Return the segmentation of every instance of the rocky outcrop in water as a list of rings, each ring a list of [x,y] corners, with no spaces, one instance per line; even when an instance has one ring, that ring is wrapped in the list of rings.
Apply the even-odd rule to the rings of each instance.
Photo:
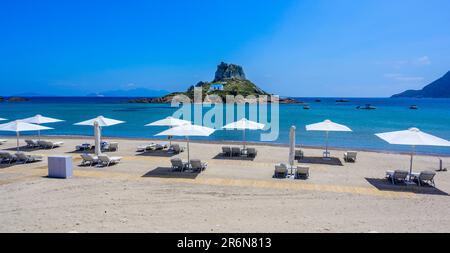
[[[0,102],[23,102],[31,100],[28,98],[13,96],[15,97],[3,98],[5,97],[0,97]]]
[[[233,96],[238,99],[237,103],[271,103],[265,97],[271,95],[246,78],[242,67],[236,64],[229,64],[222,62],[217,67],[214,80],[211,82],[201,81],[196,84],[189,87],[186,92],[175,92],[159,98],[149,98],[133,99],[128,102],[133,103],[170,103],[175,95],[184,95],[184,98],[190,98],[193,102],[194,94],[194,88],[200,88],[202,92],[202,98],[205,103],[223,103],[227,102],[227,95]],[[278,101],[281,104],[304,104],[304,102],[289,98],[279,98]],[[220,89],[214,89],[216,85],[220,86]]]
[[[213,82],[217,82],[227,80],[225,79],[235,78],[243,80],[246,80],[245,74],[242,67],[236,64],[229,64],[222,62],[217,66],[217,69],[215,73],[215,77],[213,81]]]
[[[8,102],[25,102],[30,100],[28,98],[18,97],[10,97],[8,100]]]

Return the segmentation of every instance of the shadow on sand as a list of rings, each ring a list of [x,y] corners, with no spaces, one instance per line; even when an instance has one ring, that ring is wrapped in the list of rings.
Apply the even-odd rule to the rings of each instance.
[[[19,149],[20,151],[25,152],[30,152],[39,150],[43,150],[43,149],[38,147],[34,148],[31,148],[27,146],[20,146]],[[3,149],[1,150],[8,151],[17,152],[17,147],[12,147]]]
[[[239,160],[248,161],[252,161],[256,158],[255,157],[239,156],[226,156],[221,153],[218,154],[211,159],[222,160]]]
[[[8,163],[1,163],[0,165],[0,169],[4,169],[15,166],[15,165],[19,165],[18,164],[14,162],[10,164]]]
[[[178,154],[174,153],[170,152],[170,153],[166,150],[155,150],[153,151],[139,152],[135,155],[137,156],[141,156],[156,157],[172,157]]]
[[[312,164],[320,164],[338,166],[343,166],[343,164],[340,159],[335,157],[331,157],[329,160],[325,160],[321,157],[306,157],[306,156],[301,159],[297,159],[298,164],[299,163]]]
[[[91,149],[93,150],[89,149],[85,149],[87,150],[75,150],[66,152],[64,153],[73,154],[84,154],[86,153],[91,154],[95,153],[95,150]]]
[[[145,177],[166,178],[174,178],[191,179],[195,179],[199,174],[198,172],[182,171],[184,172],[177,171],[173,171],[171,167],[158,167],[146,173],[141,177]]]
[[[388,179],[372,178],[365,178],[367,182],[368,182],[379,190],[382,191],[408,192],[418,194],[441,195],[445,196],[449,196],[449,194],[429,185],[422,186],[420,187],[416,185],[408,185],[404,183],[398,183],[395,185],[391,184],[389,180]]]

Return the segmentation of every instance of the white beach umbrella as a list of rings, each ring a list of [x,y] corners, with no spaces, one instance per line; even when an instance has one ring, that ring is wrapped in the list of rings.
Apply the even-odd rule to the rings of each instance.
[[[75,125],[85,125],[94,126],[94,122],[98,122],[98,123],[100,127],[111,126],[118,124],[125,123],[124,121],[117,120],[104,117],[105,116],[98,116],[98,117],[88,120],[74,124]]]
[[[0,121],[4,121],[8,119],[2,118],[0,118]]]
[[[216,131],[214,129],[207,127],[189,124],[185,125],[177,126],[164,131],[157,134],[154,136],[185,136],[187,139],[187,144],[188,162],[190,163],[189,142],[189,137],[192,136],[209,136]]]
[[[118,120],[107,118],[102,116],[98,116],[98,117],[88,120],[81,122],[73,124],[75,125],[79,125],[94,126],[95,146],[96,154],[97,154],[101,153],[102,152],[97,150],[101,150],[101,127],[113,126],[119,124],[124,123],[126,122]],[[99,142],[99,144],[96,143]]]
[[[35,116],[27,118],[20,120],[27,123],[36,124],[41,125],[39,124],[53,123],[65,121],[63,120],[47,117],[45,117],[39,114],[35,115]],[[38,131],[39,141],[40,139],[40,130],[38,130]]]
[[[242,118],[241,120],[228,124],[222,127],[224,129],[233,129],[242,130],[243,132],[243,146],[245,150],[245,133],[246,129],[251,130],[262,130],[265,126],[264,124],[248,120],[246,118]]]
[[[166,117],[166,118],[144,125],[147,126],[168,126],[172,127],[177,126],[188,124],[191,124],[191,122],[189,121],[176,118],[172,117]]]
[[[192,123],[189,121],[176,118],[172,117],[167,117],[165,118],[151,123],[144,125],[147,126],[167,126],[172,127],[179,126],[183,125],[190,124]],[[168,136],[170,144],[171,146],[171,136]]]
[[[329,132],[332,131],[344,132],[348,132],[352,131],[350,128],[344,125],[339,124],[335,123],[330,120],[325,120],[325,121],[313,124],[307,125],[306,126],[306,130],[309,131],[325,131],[326,133],[326,147],[325,154],[327,158],[329,154],[328,149],[328,142]]]
[[[29,131],[48,130],[53,128],[51,128],[34,124],[28,123],[18,120],[3,124],[0,125],[0,131],[7,131],[16,132],[17,142],[17,151],[19,151],[19,140],[20,132],[25,131]]]
[[[388,132],[384,133],[380,133],[374,134],[378,137],[384,140],[390,144],[405,145],[410,145],[412,148],[410,163],[410,176],[413,168],[413,159],[415,148],[415,146],[450,146],[450,142],[444,139],[425,133],[421,131],[417,128],[409,128],[411,129],[400,131]]]
[[[291,167],[291,175],[292,173],[292,167],[294,166],[295,156],[295,136],[296,128],[295,126],[291,126],[289,136],[289,163]]]

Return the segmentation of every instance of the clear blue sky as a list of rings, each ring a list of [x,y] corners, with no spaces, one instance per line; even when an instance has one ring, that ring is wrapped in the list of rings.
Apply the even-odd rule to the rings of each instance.
[[[175,91],[184,89],[200,80],[212,80],[217,63],[223,61],[241,64],[250,79],[267,91],[281,95],[302,96],[358,96],[369,97],[386,96],[410,88],[419,88],[450,71],[450,0],[410,0],[406,1],[376,0],[327,0],[283,1],[245,0],[133,1],[17,1],[0,2],[0,74],[1,96],[25,92],[68,95],[84,95],[91,92],[138,87]]]

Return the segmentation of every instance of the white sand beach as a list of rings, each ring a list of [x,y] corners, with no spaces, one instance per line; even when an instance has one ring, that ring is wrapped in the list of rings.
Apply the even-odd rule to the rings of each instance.
[[[409,169],[409,155],[359,151],[356,163],[344,163],[342,150],[331,150],[332,164],[320,164],[321,149],[303,149],[307,158],[301,162],[310,166],[311,176],[308,180],[273,179],[274,164],[288,161],[288,147],[250,145],[259,151],[254,161],[224,158],[220,156],[222,144],[213,143],[191,143],[191,158],[198,158],[208,163],[208,168],[201,174],[170,172],[170,156],[162,152],[140,154],[136,152],[136,147],[153,141],[109,138],[105,140],[119,142],[119,151],[106,153],[112,156],[123,156],[121,163],[108,167],[80,167],[80,153],[74,152],[76,145],[86,142],[93,143],[93,138],[44,137],[53,140],[64,141],[64,146],[51,150],[25,150],[29,154],[52,155],[73,155],[74,177],[70,179],[53,179],[47,177],[47,161],[25,164],[2,164],[0,168],[0,232],[258,232],[450,232],[450,218],[447,214],[450,207],[450,172],[436,172],[436,188],[398,185],[393,187],[384,178],[386,170]],[[414,163],[414,171],[437,170],[439,165],[439,157],[416,155]],[[15,153],[15,138],[1,138],[7,140],[0,149]],[[444,167],[450,167],[450,156],[443,159]],[[187,151],[171,157],[187,158]],[[179,142],[182,147],[187,145],[183,142]]]

